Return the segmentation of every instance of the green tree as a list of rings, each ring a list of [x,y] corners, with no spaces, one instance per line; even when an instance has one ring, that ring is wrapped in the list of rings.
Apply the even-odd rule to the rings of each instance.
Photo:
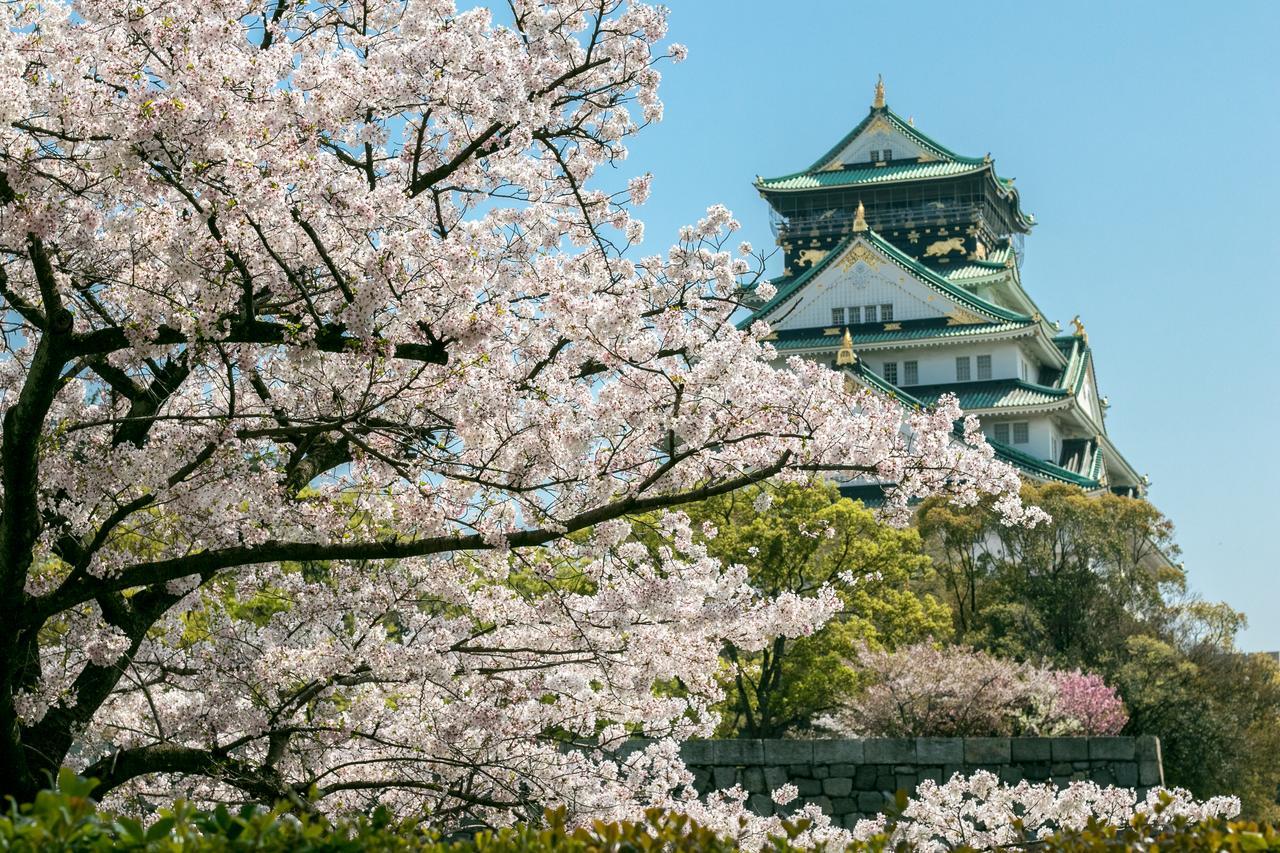
[[[1093,496],[1072,485],[1024,485],[1023,498],[1051,514],[1052,523],[1030,527],[1006,526],[985,506],[961,508],[935,500],[926,501],[918,514],[918,526],[934,559],[941,594],[951,606],[958,636],[965,642],[1017,657],[1042,657],[1067,666],[1102,660],[1122,646],[1124,636],[1164,624],[1179,615],[1168,603],[1185,595],[1185,572],[1173,561],[1179,553],[1170,522],[1148,502],[1109,494]]]
[[[1191,789],[1196,795],[1238,794],[1249,817],[1275,819],[1277,786],[1280,780],[1280,684],[1273,661],[1237,651],[1233,641],[1244,625],[1243,616],[1224,604],[1206,602],[1189,595],[1171,523],[1147,501],[1110,495],[1092,496],[1066,485],[1025,485],[1022,498],[1049,511],[1054,521],[1034,528],[1007,528],[985,507],[958,508],[935,500],[922,504],[917,523],[936,568],[934,589],[950,604],[958,639],[980,648],[1015,658],[1095,671],[1118,689],[1130,713],[1127,732],[1160,736],[1167,782]]]
[[[811,485],[779,485],[734,493],[688,506],[685,511],[704,531],[703,540],[711,554],[728,564],[746,565],[752,585],[766,595],[814,596],[827,583],[835,589],[844,607],[840,614],[812,636],[792,639],[777,636],[763,651],[750,651],[725,643],[723,678],[728,698],[722,707],[721,734],[748,737],[772,737],[809,725],[815,717],[833,709],[860,687],[859,673],[848,664],[861,644],[892,648],[930,637],[950,637],[951,614],[933,595],[914,591],[932,573],[918,533],[912,529],[896,529],[878,522],[874,513],[860,503],[841,497],[832,483]]]

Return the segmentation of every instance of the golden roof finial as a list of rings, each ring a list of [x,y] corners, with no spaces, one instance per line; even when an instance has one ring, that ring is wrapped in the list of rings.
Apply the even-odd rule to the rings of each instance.
[[[865,217],[865,209],[861,199],[857,207],[853,224],[853,231],[860,232],[868,230],[868,226]]]
[[[873,104],[874,108],[885,108],[885,91],[882,76],[878,74],[875,89],[875,94]]]
[[[856,361],[856,356],[853,351],[853,344],[851,334],[846,326],[842,339],[840,348],[837,354],[836,362],[837,366],[848,365],[853,365]]]
[[[1081,337],[1086,344],[1088,343],[1088,336],[1083,323],[1078,313],[1071,322],[1073,326],[1075,336]]]

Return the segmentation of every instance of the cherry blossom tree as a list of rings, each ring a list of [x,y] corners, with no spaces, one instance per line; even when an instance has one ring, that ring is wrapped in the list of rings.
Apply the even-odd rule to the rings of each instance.
[[[684,53],[665,39],[665,11],[618,0],[514,0],[498,14],[435,0],[32,2],[10,4],[0,51],[0,413],[0,793],[27,799],[65,762],[101,780],[97,792],[121,804],[183,793],[206,800],[288,800],[300,808],[430,810],[442,822],[508,820],[554,802],[605,816],[664,796],[683,771],[672,749],[654,749],[618,763],[596,750],[636,731],[673,738],[711,731],[715,656],[725,638],[742,648],[811,631],[837,607],[834,594],[766,599],[694,543],[678,511],[664,517],[675,544],[655,557],[627,543],[628,515],[671,508],[767,479],[862,474],[898,484],[894,503],[945,491],[964,504],[997,493],[1010,521],[1024,520],[1013,471],[994,461],[970,420],[965,441],[954,440],[955,401],[918,413],[857,390],[829,368],[797,361],[777,371],[766,325],[739,330],[732,321],[745,285],[769,292],[750,246],[732,247],[733,218],[716,206],[662,255],[634,257],[649,176],[617,178],[629,135],[661,117],[658,62]]]

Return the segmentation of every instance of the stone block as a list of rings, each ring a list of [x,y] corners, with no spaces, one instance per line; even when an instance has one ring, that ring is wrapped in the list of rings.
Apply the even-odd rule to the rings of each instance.
[[[1116,761],[1133,761],[1136,755],[1134,739],[1129,737],[1089,737],[1088,742],[1088,757],[1093,760]]]
[[[1139,771],[1137,762],[1122,762],[1114,765],[1114,770],[1115,784],[1124,787],[1133,787],[1139,784]]]
[[[881,767],[876,778],[875,789],[881,791],[891,791],[896,790],[896,777],[889,768]]]
[[[732,787],[737,781],[737,772],[734,767],[724,766],[717,766],[713,768],[713,773],[712,777],[715,789],[720,790]]]
[[[792,764],[787,767],[788,774],[792,777],[806,777],[812,775],[812,764]]]
[[[1040,782],[1047,781],[1051,774],[1050,765],[1047,761],[1042,762],[1024,763],[1022,766],[1024,777],[1027,781]]]
[[[796,785],[799,795],[803,797],[808,797],[815,796],[821,793],[823,786],[821,781],[815,779],[803,778],[793,779],[793,784]]]
[[[1088,774],[1091,781],[1104,786],[1113,785],[1117,784],[1116,776],[1109,767],[1104,766],[1095,768]]]
[[[998,774],[1001,782],[1010,785],[1015,785],[1023,779],[1023,775],[1021,767],[1016,765],[1010,765],[1001,768]]]
[[[847,777],[852,778],[857,771],[859,765],[849,764],[833,764],[829,766],[829,770],[832,777]]]
[[[711,757],[715,742],[710,740],[686,740],[680,746],[680,755],[685,764],[691,766],[705,766],[713,763]]]
[[[739,766],[764,764],[764,752],[762,740],[754,739],[724,739],[715,741],[715,747],[712,752],[712,763],[718,765],[730,765]]]
[[[831,775],[830,770],[830,765],[815,763],[812,767],[811,775],[815,778],[822,779],[828,778]]]
[[[1088,760],[1088,739],[1080,737],[1056,737],[1051,739],[1051,756],[1053,761],[1058,762],[1065,761]]]
[[[854,785],[857,790],[867,791],[876,789],[876,778],[878,774],[877,768],[873,765],[860,765],[856,770],[854,777]]]
[[[693,787],[701,793],[707,792],[710,788],[712,778],[710,768],[699,768],[692,771],[693,779]]]
[[[832,777],[823,781],[823,793],[832,797],[846,797],[851,793],[853,786],[852,778],[844,777]]]
[[[938,767],[922,767],[917,774],[921,783],[927,779],[940,783],[943,781],[942,776],[942,768]]]
[[[916,752],[917,760],[922,764],[964,763],[964,741],[959,738],[934,738],[922,737],[916,739]]]
[[[1158,761],[1148,760],[1145,759],[1138,762],[1138,766],[1139,784],[1145,786],[1164,785],[1161,765]]]
[[[966,764],[1008,764],[1011,759],[1011,739],[1006,737],[964,738],[964,759]]]
[[[818,796],[810,799],[810,802],[818,806],[823,813],[828,815],[832,814],[832,802],[827,796]]]
[[[847,815],[857,811],[857,804],[855,800],[849,797],[832,798],[832,806],[833,814],[839,816]]]
[[[917,759],[916,754],[916,739],[894,738],[875,738],[866,740],[863,744],[864,757],[865,763],[878,764],[915,764]]]
[[[857,797],[859,811],[869,814],[873,814],[882,810],[885,805],[885,798],[880,792],[860,792]]]
[[[814,742],[807,740],[789,740],[771,739],[763,741],[764,763],[778,765],[801,764],[809,764],[813,762]]]
[[[942,769],[943,782],[949,781],[956,773],[965,774],[965,769],[963,764],[946,764]]]
[[[773,809],[774,805],[770,797],[763,794],[755,794],[747,799],[747,807],[753,812],[761,816],[769,816],[773,814]]]
[[[1135,749],[1136,755],[1139,760],[1150,760],[1159,762],[1162,760],[1161,751],[1161,746],[1158,737],[1150,735],[1146,735],[1135,738]]]
[[[812,761],[816,764],[836,764],[843,763],[860,764],[864,762],[864,747],[866,742],[860,739],[831,739],[812,741],[813,753]]]
[[[790,777],[785,768],[778,766],[769,766],[764,769],[764,781],[766,791],[771,792],[788,783]]]
[[[901,773],[895,774],[895,790],[900,790],[904,791],[909,795],[913,795],[918,783],[918,776],[913,772],[911,773]]]
[[[744,788],[753,793],[767,793],[766,788],[763,768],[759,767],[748,767],[744,769],[742,776],[742,783]]]
[[[1011,760],[1015,762],[1048,762],[1051,758],[1051,747],[1049,738],[1039,737],[1020,737],[1011,739]]]

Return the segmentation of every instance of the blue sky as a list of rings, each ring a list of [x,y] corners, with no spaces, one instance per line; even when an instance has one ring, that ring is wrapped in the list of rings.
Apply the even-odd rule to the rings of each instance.
[[[1244,649],[1280,649],[1280,564],[1276,533],[1280,486],[1280,160],[1272,150],[1280,138],[1280,2],[978,3],[671,0],[671,37],[691,49],[685,64],[664,67],[665,120],[636,139],[625,173],[654,172],[654,196],[640,213],[647,224],[646,250],[658,249],[715,201],[727,204],[744,224],[743,237],[762,247],[771,243],[766,206],[750,185],[755,174],[776,175],[804,168],[866,115],[877,72],[885,76],[888,105],[961,155],[992,154],[1002,175],[1015,177],[1025,206],[1040,222],[1028,239],[1023,282],[1048,316],[1065,324],[1079,312],[1095,349],[1101,393],[1111,398],[1107,430],[1135,466],[1153,478],[1152,499],[1176,524],[1192,586],[1207,598],[1224,600],[1249,615]]]

